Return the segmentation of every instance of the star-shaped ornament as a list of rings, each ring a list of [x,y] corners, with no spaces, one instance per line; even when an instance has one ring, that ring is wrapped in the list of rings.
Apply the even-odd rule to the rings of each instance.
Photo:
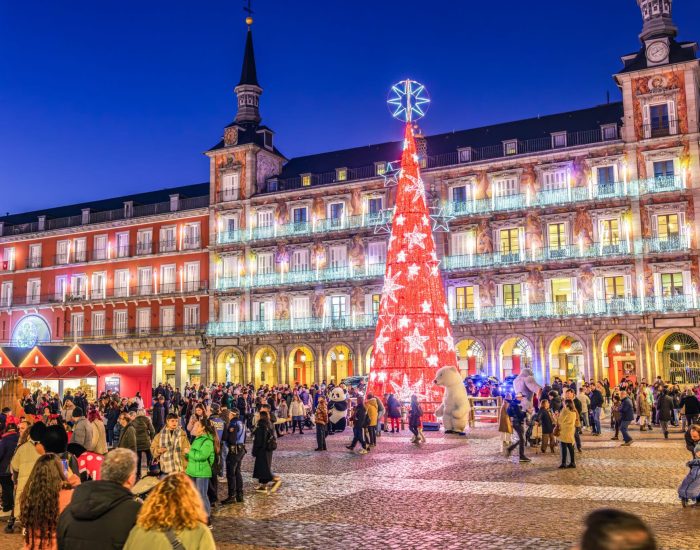
[[[431,276],[435,277],[439,276],[440,272],[439,271],[440,261],[437,261],[431,266],[430,271]]]
[[[427,357],[426,360],[429,366],[433,367],[437,367],[438,363],[438,356],[433,354]]]
[[[421,304],[422,313],[430,313],[432,309],[432,304],[426,300]]]
[[[405,217],[401,214],[395,218],[395,222],[397,226],[403,226],[405,221]]]
[[[425,245],[424,241],[427,237],[427,234],[420,230],[418,226],[414,226],[413,232],[405,234],[405,238],[407,245],[409,251],[415,246],[425,250]]]
[[[404,373],[401,386],[391,381],[391,384],[394,389],[395,395],[399,401],[406,404],[410,402],[413,395],[417,396],[420,401],[426,399],[426,395],[422,394],[424,383],[422,375],[416,383],[412,385],[409,382],[407,374]]]
[[[385,171],[382,175],[384,179],[384,187],[389,187],[397,185],[400,176],[401,170],[400,168],[395,168],[394,165],[398,163],[389,162],[391,163],[387,163]]]
[[[398,328],[407,328],[410,324],[410,320],[407,316],[403,315],[405,316],[400,317],[398,323]]]
[[[420,198],[425,199],[425,188],[422,179],[418,177],[418,178],[410,174],[405,174],[406,180],[407,178],[409,183],[405,186],[406,192],[412,192],[414,195],[414,200],[418,200]]]
[[[449,222],[456,218],[455,216],[447,213],[443,207],[434,207],[433,210],[437,210],[436,214],[431,214],[430,217],[433,221],[433,232],[449,232]]]
[[[375,340],[375,346],[376,352],[381,352],[382,354],[386,353],[384,347],[386,343],[391,339],[385,336],[384,335],[384,330],[382,330]]]
[[[451,334],[448,333],[445,337],[442,338],[446,345],[448,350],[454,350],[454,340]]]
[[[391,267],[390,267],[387,274],[386,274],[382,291],[382,295],[386,297],[395,303],[398,303],[398,301],[395,294],[397,290],[403,289],[404,287],[395,281],[402,275],[400,271],[392,276]]]
[[[408,278],[411,279],[415,278],[419,274],[420,270],[420,266],[414,263],[414,264],[409,265],[408,270]]]
[[[440,317],[437,317],[435,320],[438,327],[443,328],[444,328],[445,324],[445,322],[444,318]]]
[[[400,250],[397,254],[397,262],[402,263],[406,261],[406,253],[404,250]]]
[[[429,340],[429,337],[421,335],[417,326],[411,335],[404,337],[404,340],[409,344],[409,348],[408,353],[411,353],[415,351],[419,351],[422,353],[426,352],[424,343]]]
[[[379,216],[373,220],[374,230],[374,234],[380,234],[384,233],[391,234],[391,220],[387,219],[383,216]]]

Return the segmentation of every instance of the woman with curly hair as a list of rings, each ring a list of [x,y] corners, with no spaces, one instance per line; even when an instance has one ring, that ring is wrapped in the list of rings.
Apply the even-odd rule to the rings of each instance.
[[[184,550],[215,550],[216,546],[212,534],[206,525],[207,516],[202,499],[189,477],[183,471],[166,476],[151,492],[140,510],[135,527],[131,531],[123,550],[140,550],[144,548],[151,550],[170,550],[174,548],[184,548]]]
[[[56,454],[48,453],[41,456],[36,462],[21,496],[21,519],[24,530],[24,550],[57,550],[56,531],[58,517],[70,502],[73,494],[72,488],[65,476],[63,464]]]

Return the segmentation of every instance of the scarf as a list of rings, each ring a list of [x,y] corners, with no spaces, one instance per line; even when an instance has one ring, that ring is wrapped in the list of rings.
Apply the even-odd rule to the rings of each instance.
[[[160,446],[167,450],[159,457],[161,470],[167,473],[184,472],[183,456],[181,444],[183,432],[179,425],[173,432],[167,428],[163,429],[160,434]]]

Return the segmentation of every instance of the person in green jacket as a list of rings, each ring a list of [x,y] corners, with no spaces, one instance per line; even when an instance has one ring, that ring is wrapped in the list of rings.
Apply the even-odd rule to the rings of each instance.
[[[191,435],[195,437],[190,449],[186,456],[188,460],[188,464],[186,470],[187,475],[192,479],[203,501],[208,518],[211,512],[211,506],[207,495],[209,483],[211,477],[217,454],[218,441],[214,427],[208,419],[203,418],[196,421],[191,431]]]
[[[149,495],[142,507],[126,542],[123,550],[140,550],[146,548],[150,550],[171,550],[177,546],[172,544],[178,540],[184,550],[215,550],[215,543],[212,535],[206,524],[208,519],[202,501],[186,473],[178,472],[169,475],[162,480]]]

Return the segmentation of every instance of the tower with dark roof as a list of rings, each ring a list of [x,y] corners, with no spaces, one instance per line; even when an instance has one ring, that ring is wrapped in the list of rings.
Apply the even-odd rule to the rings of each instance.
[[[644,24],[640,39],[644,41],[650,38],[662,36],[673,37],[677,36],[677,28],[673,22],[672,17],[672,0],[636,0],[642,12]]]
[[[254,51],[252,32],[252,18],[247,18],[248,28],[242,67],[240,81],[234,90],[238,99],[238,111],[234,122],[241,125],[257,125],[261,120],[259,109],[259,98],[263,91],[258,82]]]

